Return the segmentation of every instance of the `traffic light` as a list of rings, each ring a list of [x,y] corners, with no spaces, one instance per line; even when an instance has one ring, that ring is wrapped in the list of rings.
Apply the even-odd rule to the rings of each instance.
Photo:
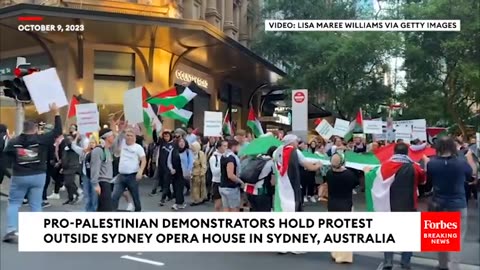
[[[32,67],[28,64],[23,64],[18,66],[14,71],[14,75],[17,77],[12,80],[6,80],[2,82],[5,88],[4,91],[5,96],[13,98],[20,102],[27,103],[31,102],[31,97],[23,79],[23,76],[31,74],[40,71],[40,69]]]

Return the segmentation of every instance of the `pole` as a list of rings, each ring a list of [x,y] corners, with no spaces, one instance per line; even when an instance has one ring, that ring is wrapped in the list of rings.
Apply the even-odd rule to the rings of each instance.
[[[227,102],[229,119],[230,121],[230,126],[231,124],[233,128],[232,106],[232,86],[229,82],[228,87],[228,98]],[[232,137],[235,134],[231,134]]]
[[[17,136],[23,132],[23,126],[25,119],[25,115],[24,104],[20,102],[17,101],[16,104],[16,129],[15,133]]]

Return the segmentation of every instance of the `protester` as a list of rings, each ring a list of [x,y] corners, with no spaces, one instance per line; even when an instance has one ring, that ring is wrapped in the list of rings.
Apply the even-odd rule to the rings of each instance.
[[[134,130],[128,127],[124,132],[125,142],[122,141],[119,162],[119,174],[115,183],[112,197],[114,210],[118,209],[119,200],[125,190],[129,191],[133,200],[135,212],[141,212],[141,203],[139,191],[138,181],[142,180],[143,176],[143,172],[146,166],[146,155],[143,147],[136,143],[136,136]]]
[[[266,154],[258,158],[264,162],[264,166],[259,173],[258,178],[255,184],[245,184],[245,190],[248,195],[248,199],[251,207],[250,210],[252,212],[269,212],[272,210],[273,196],[274,192],[272,182],[274,182],[273,171],[273,161],[272,157],[277,147],[273,146],[268,149]]]
[[[64,184],[67,190],[68,196],[68,200],[63,203],[64,205],[69,204],[74,204],[78,202],[82,198],[78,190],[75,180],[78,170],[80,169],[79,156],[72,148],[72,144],[74,144],[74,138],[70,134],[65,137],[65,146],[63,150],[62,158],[61,163],[61,170],[60,172],[63,176],[64,180]]]
[[[91,151],[97,146],[97,141],[92,135],[89,140],[88,145],[84,148],[75,144],[71,145],[73,150],[80,156],[81,166],[82,167],[81,171],[82,175],[81,175],[83,186],[83,191],[85,203],[85,212],[96,212],[98,205],[98,195],[95,190],[95,186],[92,183],[90,179],[90,163],[86,162],[87,156],[91,155]],[[77,136],[78,139],[78,133]]]
[[[346,150],[347,149],[344,144],[342,138],[338,137],[334,137],[333,142],[334,145],[332,145],[329,151],[328,155],[331,156],[336,153],[344,153]]]
[[[47,160],[47,151],[48,146],[54,143],[56,137],[62,134],[62,122],[57,105],[54,103],[50,105],[50,111],[55,114],[55,127],[52,132],[46,133],[42,135],[38,135],[38,127],[33,121],[25,121],[23,124],[23,133],[9,141],[4,150],[7,158],[7,164],[12,164],[12,173],[10,190],[9,195],[9,202],[6,215],[7,225],[6,234],[3,240],[5,242],[16,242],[18,239],[18,212],[24,198],[28,193],[28,198],[31,210],[32,212],[42,212],[42,194],[46,175],[45,175]]]
[[[184,158],[191,158],[193,161],[193,156],[185,151],[189,149],[187,148],[187,144],[184,138],[180,137],[175,140],[174,148],[169,152],[167,159],[167,164],[170,172],[173,189],[174,194],[175,202],[172,206],[173,210],[183,209],[186,207],[184,195],[184,191],[186,184],[185,174],[189,176],[188,168],[193,165],[189,165],[189,161],[187,160],[185,165],[182,164],[182,153],[184,156]],[[184,166],[186,167],[184,171]],[[186,156],[188,153],[188,157]]]
[[[171,153],[174,149],[174,145],[172,140],[172,136],[170,132],[164,131],[162,135],[163,140],[158,158],[157,167],[158,165],[156,176],[161,178],[162,188],[162,194],[161,199],[159,203],[160,207],[164,205],[167,199],[169,200],[173,198],[172,192],[170,187],[172,183],[172,174],[168,166],[168,158]]]
[[[220,162],[223,155],[227,151],[228,147],[228,142],[223,140],[219,140],[221,141],[217,141],[216,146],[215,145],[216,150],[209,159],[209,171],[211,171],[212,179],[212,198],[214,202],[214,209],[218,212],[222,210],[222,198],[219,190],[221,182],[221,164]]]
[[[3,151],[8,142],[9,138],[8,137],[7,126],[3,124],[0,124],[0,185],[1,185],[3,181],[5,176],[9,178],[11,178],[10,174],[7,170],[6,165],[7,159]]]
[[[343,154],[336,153],[331,158],[331,169],[326,174],[326,180],[328,187],[328,200],[327,207],[329,212],[349,212],[353,211],[353,202],[352,191],[358,184],[358,177],[354,172],[346,168],[345,167],[345,159]],[[336,263],[353,263],[353,252],[332,252],[331,255],[333,259]]]
[[[161,161],[166,163],[166,157],[161,158],[160,154],[162,153],[162,148],[165,144],[169,143],[172,139],[172,135],[168,130],[164,130],[161,137],[157,137],[157,132],[154,130],[152,135],[154,143],[156,144],[156,149],[152,157],[152,160],[154,157],[155,161],[153,159],[151,163],[155,163],[156,167],[152,177],[153,181],[153,185],[152,190],[149,194],[149,196],[156,196],[159,186],[161,189],[161,193],[163,194],[163,173],[162,167],[159,162]]]
[[[408,156],[409,146],[404,143],[397,143],[394,148],[394,154],[391,159],[381,164],[380,168],[373,170],[367,168],[364,170],[367,174],[366,179],[373,183],[373,187],[366,189],[366,195],[373,197],[373,210],[380,212],[413,212],[417,211],[417,200],[418,186],[425,183],[425,173],[421,167]],[[412,252],[401,252],[401,265],[402,269],[410,269],[411,263]],[[388,270],[393,269],[393,252],[384,252],[383,269]],[[375,179],[373,182],[369,179]],[[389,182],[390,185],[384,184]]]
[[[191,205],[193,206],[201,204],[207,201],[206,178],[205,180],[206,169],[207,171],[206,157],[205,153],[200,150],[202,148],[198,142],[194,142],[191,146],[193,153],[194,159],[192,175],[192,191],[191,198],[192,196],[192,201]]]
[[[237,140],[239,144],[239,147],[238,152],[243,151],[241,150],[249,144],[249,143],[247,139],[247,134],[245,130],[237,130],[235,137],[235,140]]]
[[[113,146],[115,138],[113,131],[108,128],[104,128],[99,131],[99,135],[104,144],[93,149],[89,157],[86,161],[90,166],[90,179],[98,195],[98,205],[97,212],[110,212],[114,210],[112,199],[112,190],[110,182],[113,180]]]
[[[228,149],[222,157],[220,162],[221,170],[221,181],[219,190],[222,200],[222,205],[225,212],[238,212],[241,204],[241,197],[240,188],[244,185],[243,181],[238,177],[239,173],[240,161],[237,155],[240,145],[239,141],[233,140],[228,141]]]
[[[479,160],[475,160],[475,156],[469,147],[464,146],[464,144],[461,140],[457,139],[455,141],[457,151],[456,155],[460,158],[464,160],[468,163],[472,170],[472,177],[466,179],[464,183],[465,195],[465,196],[467,203],[467,205],[470,200],[471,196],[475,191],[475,188],[477,175],[478,165],[477,167],[478,161]],[[458,138],[464,138],[459,136]]]
[[[461,232],[460,239],[462,247],[467,229],[467,203],[465,199],[465,193],[464,184],[467,179],[472,179],[472,168],[464,158],[457,155],[457,148],[453,139],[449,137],[442,137],[437,142],[436,148],[437,152],[437,156],[431,158],[427,164],[427,177],[432,178],[433,188],[433,195],[429,211],[446,212],[461,212],[461,222],[460,226]],[[451,253],[439,253],[438,257],[440,270],[460,270],[460,252],[453,252]]]
[[[188,127],[187,130],[187,134],[185,135],[185,139],[189,145],[191,145],[195,142],[196,142],[198,138],[197,137],[193,132],[193,128],[192,127]]]
[[[63,134],[60,134],[55,140],[54,144],[52,149],[48,149],[51,151],[50,162],[51,166],[51,176],[54,181],[54,189],[51,195],[47,197],[48,200],[52,199],[53,200],[59,200],[60,196],[59,192],[65,190],[63,176],[60,172],[61,166],[61,159],[63,152],[59,150],[64,146],[63,142],[64,138]]]

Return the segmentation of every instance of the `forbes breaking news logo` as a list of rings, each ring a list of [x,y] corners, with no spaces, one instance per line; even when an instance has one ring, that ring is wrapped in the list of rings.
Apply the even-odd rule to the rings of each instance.
[[[461,251],[461,212],[425,212],[421,214],[421,251],[457,252]]]

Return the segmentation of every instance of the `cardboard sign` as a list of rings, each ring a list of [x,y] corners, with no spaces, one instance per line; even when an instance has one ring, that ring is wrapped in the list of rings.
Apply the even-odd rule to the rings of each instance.
[[[412,131],[412,126],[409,124],[396,124],[395,127],[395,140],[397,141],[401,139],[402,140],[406,143],[410,143],[411,139]]]
[[[78,128],[78,132],[81,134],[93,133],[98,131],[100,127],[98,107],[96,103],[90,103],[86,104],[76,104],[76,120]]]
[[[38,113],[42,114],[50,111],[49,104],[55,103],[59,109],[60,108],[68,105],[68,101],[65,94],[62,84],[59,78],[57,73],[56,68],[51,68],[38,72],[33,73],[29,75],[23,77],[23,79]]]
[[[326,120],[322,120],[321,122],[316,128],[317,133],[321,136],[326,140],[329,140],[333,135],[334,129]]]
[[[349,132],[350,128],[350,122],[342,119],[336,119],[335,122],[333,133],[333,135],[338,136],[343,138]]]
[[[365,134],[383,134],[383,124],[381,120],[364,120],[363,123],[363,130]]]
[[[215,137],[221,137],[222,135],[223,116],[222,112],[209,111],[205,111],[204,118],[204,136]]]

